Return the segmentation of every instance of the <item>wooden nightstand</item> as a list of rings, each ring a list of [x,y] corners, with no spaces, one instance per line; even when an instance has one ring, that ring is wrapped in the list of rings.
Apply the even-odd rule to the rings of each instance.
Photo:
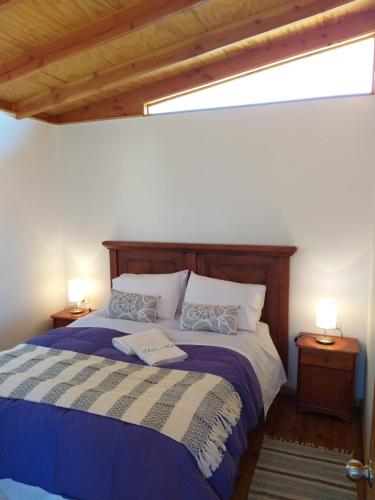
[[[298,365],[297,410],[303,412],[310,411],[337,416],[345,420],[351,420],[353,411],[355,368],[356,358],[360,351],[358,339],[335,337],[335,343],[331,345],[322,345],[315,341],[316,334],[301,333],[296,341],[299,352]]]
[[[52,318],[53,322],[53,328],[65,327],[72,323],[74,321],[87,315],[93,311],[93,309],[89,308],[85,309],[83,313],[79,314],[71,314],[69,309],[65,309],[56,313],[51,315],[50,317]]]

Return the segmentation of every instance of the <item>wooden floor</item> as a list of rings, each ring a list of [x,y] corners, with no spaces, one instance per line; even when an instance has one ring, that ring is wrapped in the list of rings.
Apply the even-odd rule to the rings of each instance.
[[[279,394],[269,410],[266,421],[249,435],[248,448],[240,463],[240,472],[236,482],[232,500],[246,500],[248,492],[261,446],[264,434],[280,437],[290,440],[301,442],[311,442],[319,446],[325,446],[330,449],[338,448],[355,452],[355,457],[363,462],[363,449],[361,415],[360,410],[356,409],[352,422],[346,422],[334,417],[308,413],[304,414],[296,413],[295,408],[295,395]],[[365,487],[359,482],[358,493],[358,499],[363,500],[365,496]]]

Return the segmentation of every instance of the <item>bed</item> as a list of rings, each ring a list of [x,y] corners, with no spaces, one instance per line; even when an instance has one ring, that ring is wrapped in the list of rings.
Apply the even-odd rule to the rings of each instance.
[[[0,397],[0,493],[9,498],[16,492],[22,498],[52,498],[61,497],[99,500],[131,498],[176,499],[227,499],[231,497],[240,459],[247,447],[247,435],[256,425],[262,414],[266,413],[273,399],[286,379],[288,364],[288,324],[289,260],[296,248],[283,246],[216,245],[168,243],[110,242],[102,243],[109,250],[111,280],[124,273],[147,274],[171,273],[187,269],[203,276],[242,283],[264,284],[267,288],[266,297],[261,319],[254,333],[239,331],[236,336],[217,335],[207,332],[185,332],[179,330],[176,320],[159,321],[158,325],[175,344],[183,348],[189,355],[182,368],[180,363],[167,366],[173,369],[207,373],[222,377],[232,384],[242,401],[241,415],[226,442],[226,449],[219,466],[208,479],[203,476],[189,451],[179,443],[150,428],[83,412],[29,401]],[[112,348],[112,338],[122,333],[132,334],[150,326],[137,322],[107,318],[104,310],[100,310],[75,322],[67,328],[59,328],[30,341],[30,345],[53,348],[97,356],[128,363],[141,362]]]

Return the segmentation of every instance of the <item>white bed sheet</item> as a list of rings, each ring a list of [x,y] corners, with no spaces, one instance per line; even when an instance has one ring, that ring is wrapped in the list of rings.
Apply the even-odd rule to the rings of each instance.
[[[106,309],[101,309],[71,323],[69,327],[98,327],[109,328],[130,334],[156,327],[161,329],[176,344],[205,345],[222,347],[236,351],[246,357],[253,367],[261,388],[265,417],[268,410],[280,388],[287,380],[281,360],[273,343],[266,323],[259,322],[255,333],[239,330],[237,335],[228,335],[199,331],[178,331],[178,320],[162,320],[157,323],[146,323],[120,319],[113,319],[106,317]]]
[[[40,488],[33,486],[28,485],[14,481],[10,479],[0,479],[0,500],[63,500],[62,496],[53,494],[46,491]]]

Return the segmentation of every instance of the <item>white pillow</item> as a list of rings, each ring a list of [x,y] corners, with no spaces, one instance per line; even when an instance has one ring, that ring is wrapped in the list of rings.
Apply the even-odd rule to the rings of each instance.
[[[185,270],[176,273],[158,274],[123,274],[112,280],[113,289],[122,292],[160,296],[157,306],[157,317],[163,319],[174,319],[177,307],[184,290],[187,277],[189,271]]]
[[[258,322],[260,318],[262,309],[264,305],[266,287],[263,285],[238,283],[224,280],[216,279],[198,275],[192,272],[189,279],[184,300],[187,302],[196,304],[225,305],[235,304],[240,306],[238,321],[238,328],[244,330],[255,331]]]

